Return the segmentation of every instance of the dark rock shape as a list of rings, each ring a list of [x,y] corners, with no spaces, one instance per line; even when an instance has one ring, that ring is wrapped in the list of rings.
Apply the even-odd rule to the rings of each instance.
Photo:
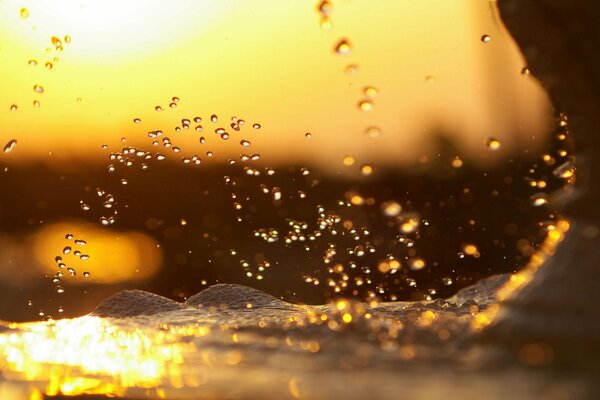
[[[142,315],[149,315],[176,310],[184,308],[182,304],[164,297],[141,290],[127,290],[118,293],[110,297],[99,304],[91,314],[92,315],[103,317],[112,317],[117,318],[130,317]]]

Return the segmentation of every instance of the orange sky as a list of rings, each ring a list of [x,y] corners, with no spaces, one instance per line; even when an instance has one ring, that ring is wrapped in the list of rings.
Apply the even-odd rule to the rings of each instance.
[[[535,78],[522,75],[523,58],[494,14],[494,2],[422,0],[418,2],[351,0],[332,1],[331,30],[321,29],[315,2],[242,1],[61,1],[50,8],[42,3],[5,0],[0,3],[0,143],[17,138],[18,144],[10,154],[0,155],[7,162],[94,160],[107,155],[99,147],[105,143],[117,149],[123,136],[130,144],[152,149],[145,132],[161,128],[188,153],[200,152],[197,135],[172,132],[182,118],[218,114],[226,127],[232,115],[263,124],[259,133],[249,128],[228,142],[210,137],[209,148],[224,157],[242,153],[238,140],[246,135],[266,163],[308,161],[341,168],[344,155],[353,155],[357,161],[381,165],[411,162],[428,151],[433,128],[450,132],[462,150],[475,159],[486,158],[486,139],[492,136],[501,140],[503,155],[513,147],[529,148],[548,130],[549,101]],[[361,111],[357,104],[368,97],[362,91],[367,85],[377,88],[372,111]],[[352,46],[349,55],[335,54],[334,45],[345,37]],[[371,125],[380,128],[382,134],[374,138],[363,133]],[[52,35],[62,39],[64,50],[59,52],[51,42]],[[172,95],[181,99],[176,109],[167,108]],[[344,71],[352,63],[359,67],[352,75]],[[133,117],[142,118],[142,125],[132,124]],[[34,91],[36,83],[44,87],[44,93]],[[492,39],[485,44],[481,38],[485,33]],[[166,109],[162,112],[153,111],[156,104]],[[37,59],[37,66],[28,66],[27,61]],[[303,135],[309,130],[313,134],[309,141]],[[54,63],[51,70],[45,68],[46,61]],[[40,100],[40,108],[33,107],[33,100]],[[9,111],[12,104],[18,105],[17,111]]]

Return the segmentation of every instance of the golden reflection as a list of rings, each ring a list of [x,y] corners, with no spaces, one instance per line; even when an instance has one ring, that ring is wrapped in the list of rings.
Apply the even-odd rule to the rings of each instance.
[[[24,239],[17,239],[6,236],[0,236],[0,260],[4,261],[0,273],[0,277],[11,281],[15,284],[26,285],[37,281],[40,277],[62,275],[60,285],[101,283],[106,284],[143,281],[153,276],[162,264],[162,252],[157,242],[145,233],[133,231],[117,231],[81,221],[71,220],[46,225]]]
[[[178,366],[183,362],[183,354],[190,351],[192,344],[179,342],[175,339],[184,333],[176,330],[158,332],[152,334],[139,329],[127,330],[111,324],[110,321],[94,317],[83,317],[78,319],[15,325],[24,331],[17,333],[0,335],[0,366],[6,379],[49,382],[43,392],[48,395],[94,393],[124,396],[127,387],[150,388],[159,387],[173,376],[182,377]],[[184,332],[199,338],[210,333],[208,328],[200,327],[196,329],[188,329]]]

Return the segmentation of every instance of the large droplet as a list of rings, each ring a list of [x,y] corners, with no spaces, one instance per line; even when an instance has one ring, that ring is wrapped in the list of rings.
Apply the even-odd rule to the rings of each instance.
[[[16,139],[12,139],[5,145],[3,150],[5,154],[6,153],[10,153],[15,147],[17,143],[17,141]]]

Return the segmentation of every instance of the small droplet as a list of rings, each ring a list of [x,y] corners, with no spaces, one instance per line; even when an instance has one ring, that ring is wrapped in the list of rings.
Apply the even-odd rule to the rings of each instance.
[[[411,270],[416,270],[414,271],[422,270],[424,267],[425,269],[426,264],[424,260],[420,258],[413,258],[408,261],[409,266]]]
[[[369,112],[373,110],[373,103],[369,100],[368,100],[364,99],[366,100],[361,100],[358,104],[358,108],[363,111]]]
[[[491,150],[494,151],[498,150],[501,146],[501,144],[499,140],[495,138],[488,138],[486,142],[487,147]]]
[[[401,205],[398,202],[394,201],[388,201],[383,203],[382,203],[381,207],[384,215],[387,217],[395,217],[401,213],[402,209]]]
[[[83,276],[86,277],[86,278],[90,276],[90,272],[85,271],[84,273],[83,271]]]
[[[527,68],[526,66],[521,69],[521,74],[525,76],[526,76],[530,75],[530,71],[528,67]]]
[[[212,114],[210,118],[211,122],[215,123],[218,122],[218,116],[216,114]]]
[[[55,289],[58,294],[60,294],[64,293],[64,288],[60,287],[62,286],[57,286],[56,289]]]
[[[317,8],[318,12],[324,17],[328,16],[332,12],[333,6],[331,2],[326,0],[323,0],[318,3]]]
[[[36,108],[39,108],[41,104],[40,103],[38,100],[34,100],[33,102],[33,106]]]
[[[55,47],[57,49],[62,49],[62,43],[61,39],[55,36],[52,36],[51,38],[51,42]]]
[[[142,122],[140,118],[134,118],[133,121],[135,124],[140,124]]]
[[[442,279],[442,283],[446,286],[449,286],[453,284],[453,280],[451,278],[447,277],[443,277]]]
[[[381,135],[381,129],[375,126],[370,126],[372,127],[368,127],[365,131],[365,135],[371,138],[375,138]]]
[[[346,66],[344,72],[348,75],[353,75],[357,73],[359,69],[359,66],[356,64],[350,64]]]
[[[371,86],[368,86],[363,89],[363,91],[364,95],[368,97],[373,97],[377,95],[378,93],[377,89],[376,88]]]
[[[172,102],[177,103],[180,101],[180,98],[176,96],[175,96],[173,97],[172,98]]]
[[[10,111],[13,112],[17,111],[18,110],[18,106],[16,104],[12,104],[10,107]]]
[[[352,50],[350,42],[346,39],[344,39],[346,38],[342,39],[336,44],[335,48],[335,52],[338,54],[342,55],[346,55],[350,54],[351,50]]]
[[[73,38],[69,35],[67,35],[64,37],[64,41],[67,43],[71,43],[72,39]]]
[[[431,75],[429,75],[425,77],[425,81],[428,83],[434,83],[436,79],[435,76]]]
[[[255,129],[259,129],[261,128],[261,124],[257,123],[255,123],[251,126]]]
[[[70,254],[72,249],[70,246],[65,246],[63,249],[63,253],[66,254]]]
[[[69,233],[68,232],[65,236],[65,239],[70,240],[72,240],[74,236],[73,234]]]
[[[52,70],[53,68],[53,64],[50,62],[46,62],[45,64],[45,68],[49,70]]]
[[[33,86],[33,90],[38,93],[43,93],[44,91],[44,90],[43,86],[42,86],[38,84],[37,84]]]
[[[306,132],[305,135],[306,138],[311,138],[312,136],[313,135],[309,132]]]
[[[459,168],[463,166],[463,161],[459,158],[461,157],[456,156],[451,162],[451,166],[454,168]]]
[[[347,166],[351,166],[355,163],[355,159],[350,155],[346,155],[342,160],[344,165]]]
[[[155,111],[159,112],[163,111],[163,108],[161,106],[157,105],[156,107],[155,105]]]
[[[240,143],[243,147],[250,147],[251,145],[251,143],[247,140],[243,139],[245,140],[241,140]]]
[[[575,167],[572,161],[568,161],[558,166],[555,170],[554,168],[553,174],[557,177],[564,179],[568,179],[574,176],[575,174]]]
[[[12,139],[5,145],[3,150],[5,154],[6,153],[10,153],[15,147],[17,143],[17,141],[16,139]]]
[[[75,244],[80,246],[84,246],[88,244],[87,243],[86,241],[81,239],[78,239],[74,241]]]
[[[20,17],[24,19],[28,18],[30,14],[28,9],[24,7],[23,6],[20,10]]]
[[[32,59],[28,61],[28,65],[31,66],[36,66],[37,64],[37,60],[33,59]]]
[[[373,167],[371,165],[367,164],[361,166],[361,172],[363,176],[367,176],[371,175],[373,171]]]
[[[482,34],[480,41],[481,39],[481,42],[485,43],[489,43],[491,41],[491,37],[489,35],[485,34],[483,36]]]
[[[548,197],[546,193],[536,193],[538,194],[534,194],[531,198],[533,206],[538,207],[544,205],[548,203]]]

